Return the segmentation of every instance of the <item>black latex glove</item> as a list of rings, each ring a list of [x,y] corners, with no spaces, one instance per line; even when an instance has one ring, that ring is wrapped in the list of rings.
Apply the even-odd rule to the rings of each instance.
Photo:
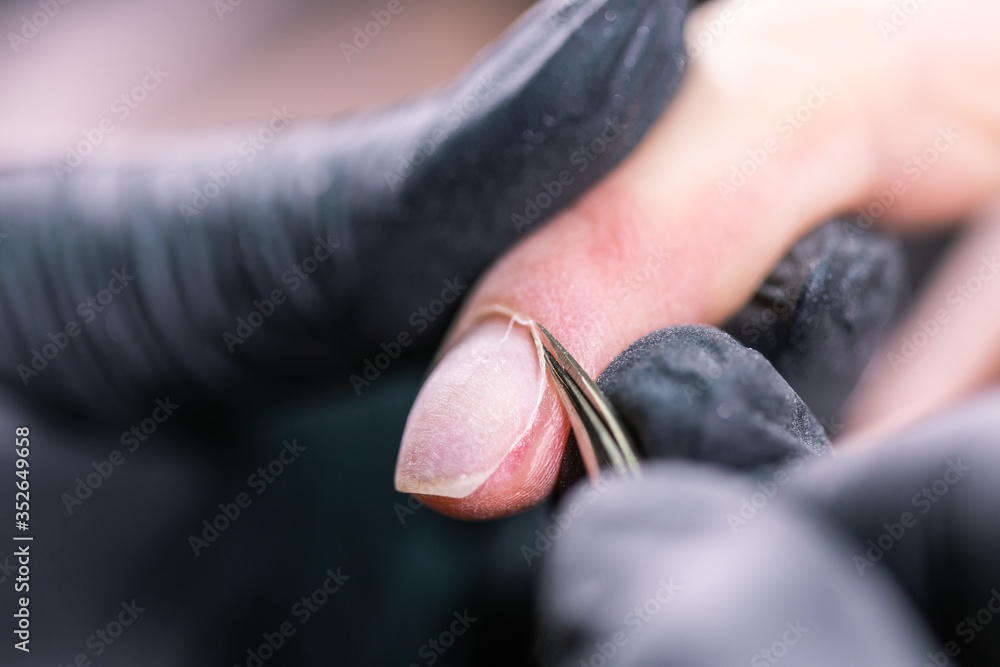
[[[945,664],[960,652],[964,664],[991,664],[998,654],[998,630],[989,635],[977,613],[989,608],[1000,571],[1000,510],[996,510],[1000,460],[989,435],[1000,425],[999,394],[902,437],[891,446],[837,460],[821,455],[827,444],[815,420],[796,395],[761,356],[710,327],[674,327],[652,334],[633,345],[602,374],[601,385],[653,460],[646,463],[641,482],[583,483],[565,498],[554,516],[563,517],[541,595],[546,655],[553,664],[599,664],[615,655],[615,664],[727,665],[732,664],[872,665]],[[715,465],[700,465],[676,459],[694,459]],[[722,466],[746,472],[744,476],[722,470]],[[992,604],[1000,611],[1000,595]]]
[[[398,355],[401,332],[414,346],[430,350],[455,307],[454,302],[492,259],[519,237],[511,215],[570,161],[580,144],[616,123],[623,134],[556,196],[545,215],[564,207],[618,163],[635,146],[675,92],[682,74],[684,0],[551,0],[532,9],[466,74],[442,92],[379,112],[330,123],[305,123],[285,129],[235,177],[224,173],[232,154],[207,155],[198,162],[178,166],[166,155],[163,166],[110,170],[82,167],[58,182],[50,167],[0,174],[0,219],[6,235],[0,273],[0,375],[5,383],[41,401],[104,415],[131,416],[163,394],[183,395],[186,400],[257,401],[285,380],[340,374],[362,373],[364,355],[382,352],[381,342]]]
[[[654,332],[627,348],[600,376],[599,385],[608,395],[644,453],[655,458],[680,458],[705,461],[738,469],[752,469],[762,465],[783,463],[790,458],[812,458],[830,451],[824,431],[806,405],[760,353],[747,348],[723,332],[709,326],[677,326]]]
[[[707,329],[673,327],[655,333],[631,345],[596,380],[622,414],[643,450],[654,456],[701,460],[747,470],[791,456],[808,456],[830,448],[825,434],[836,435],[841,428],[837,413],[908,296],[906,270],[899,240],[879,233],[848,234],[842,220],[833,220],[800,240],[779,263],[748,304],[724,326],[735,339]],[[560,474],[560,493],[585,474],[581,458],[571,435]]]
[[[755,480],[685,462],[647,464],[641,482],[611,484],[603,494],[582,486],[566,497],[562,510],[576,503],[584,509],[555,544],[547,565],[541,600],[551,665],[601,664],[592,656],[615,651],[615,665],[810,665],[995,665],[1000,657],[1000,564],[1000,457],[994,435],[1000,427],[1000,394],[994,393],[918,428],[877,449],[814,462]]]
[[[745,345],[760,351],[817,416],[828,431],[835,433],[839,428],[838,416],[843,405],[881,341],[892,325],[908,292],[908,279],[901,243],[894,238],[874,231],[859,232],[842,220],[833,220],[800,240],[765,281],[749,304],[723,328]]]

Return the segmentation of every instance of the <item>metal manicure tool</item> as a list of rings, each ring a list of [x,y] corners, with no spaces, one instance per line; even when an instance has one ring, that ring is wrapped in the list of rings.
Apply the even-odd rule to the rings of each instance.
[[[556,382],[561,402],[569,417],[589,477],[594,480],[605,470],[636,478],[641,475],[637,447],[628,434],[607,398],[594,382],[559,342],[541,324],[534,322],[542,336],[542,340],[547,366]]]

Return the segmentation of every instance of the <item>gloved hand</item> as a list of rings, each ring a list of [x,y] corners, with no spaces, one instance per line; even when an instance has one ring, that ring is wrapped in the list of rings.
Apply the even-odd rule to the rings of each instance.
[[[443,345],[440,360],[418,396],[404,432],[396,474],[396,489],[418,495],[431,507],[459,517],[497,517],[521,510],[548,496],[557,482],[569,425],[534,351],[524,321],[540,321],[594,377],[630,343],[662,327],[692,322],[720,324],[736,313],[795,241],[833,214],[858,212],[857,232],[893,222],[913,227],[965,217],[995,198],[1000,180],[996,147],[998,108],[986,67],[995,41],[985,28],[997,5],[975,0],[925,6],[914,16],[900,15],[893,0],[859,3],[758,0],[752,3],[708,2],[689,14],[690,64],[679,95],[640,149],[576,204],[504,255],[472,292]],[[935,393],[943,399],[989,380],[997,371],[993,354],[980,367],[968,356],[960,380]],[[837,375],[854,375],[853,361],[829,368]],[[971,326],[961,335],[978,336],[983,329]],[[967,319],[985,319],[980,305]]]
[[[930,634],[956,634],[957,608],[988,588],[991,559],[1000,542],[963,550],[975,575],[959,605],[933,584],[956,576],[929,577],[920,550],[950,548],[926,543],[939,529],[917,517],[929,512],[933,500],[914,496],[937,475],[965,475],[958,457],[942,464],[943,446],[929,446],[907,475],[895,476],[906,447],[833,462],[826,437],[813,413],[765,357],[712,327],[671,327],[642,338],[611,363],[598,380],[640,446],[649,456],[641,482],[629,483],[612,478],[580,483],[562,501],[554,516],[564,518],[547,564],[540,599],[542,654],[548,663],[569,665],[638,664],[705,665],[749,664],[945,664],[966,647],[932,642]],[[845,237],[839,224],[830,223],[794,247],[730,327],[773,359],[783,359],[800,387],[822,389],[822,396],[845,397],[906,294],[899,244],[884,237]],[[973,441],[989,431],[957,414],[951,424],[963,424]],[[964,502],[988,507],[992,495],[970,489]],[[852,350],[850,370],[829,375],[845,350]],[[578,464],[564,466],[562,482],[568,486],[582,474]],[[907,531],[916,536],[906,549],[893,549]],[[912,610],[911,595],[924,615]],[[993,651],[983,641],[977,651]],[[980,656],[969,647],[964,656]],[[989,485],[989,472],[978,483]]]
[[[839,417],[845,401],[905,304],[910,292],[909,278],[900,240],[874,230],[859,232],[850,219],[841,218],[829,222],[799,241],[760,287],[751,302],[723,327],[741,343],[760,352],[803,400],[832,436],[841,429]]]
[[[6,238],[0,276],[0,378],[34,401],[97,415],[133,417],[157,397],[172,393],[192,405],[203,400],[232,403],[260,401],[292,380],[342,374],[344,385],[361,393],[408,348],[431,349],[469,286],[490,261],[527,231],[513,214],[526,211],[528,227],[570,204],[634,148],[677,89],[682,71],[684,0],[628,2],[613,0],[550,1],[533,8],[461,78],[441,92],[379,112],[327,123],[273,124],[275,138],[238,174],[228,171],[233,155],[207,151],[201,159],[178,165],[172,155],[161,156],[162,164],[106,170],[85,166],[57,181],[49,167],[0,174],[0,217]]]
[[[563,527],[546,564],[540,601],[547,662],[564,665],[666,665],[903,665],[994,664],[1000,655],[1000,632],[989,624],[1000,609],[998,579],[1000,459],[991,435],[1000,425],[1000,394],[994,394],[952,412],[877,449],[834,458],[811,456],[793,446],[780,466],[764,465],[748,476],[679,460],[647,462],[640,482],[604,480],[600,485],[580,484],[563,500],[556,515],[573,517]],[[730,400],[730,448],[749,457],[757,448],[768,461],[767,438],[741,438],[742,433],[762,433],[761,424],[771,422],[773,442],[785,439],[799,400],[793,394],[772,397],[771,411],[748,411],[759,389],[739,397],[743,374],[732,373],[717,380],[729,388],[712,391]],[[720,337],[705,329],[660,333],[652,343],[635,345],[639,361],[625,361],[626,368],[646,368],[647,381],[677,387],[683,375],[669,362],[679,342],[700,340],[708,351],[720,344]],[[686,444],[719,440],[710,418],[700,432],[669,431],[654,446],[663,456],[682,456]],[[684,420],[686,406],[662,391],[648,393],[647,411],[659,408],[658,424]],[[616,394],[616,385],[608,385],[611,401],[636,400],[636,393]]]
[[[725,326],[732,337],[707,327],[670,327],[645,337],[620,354],[598,378],[598,385],[609,395],[640,447],[653,457],[674,457],[705,461],[741,470],[778,463],[789,456],[808,456],[829,451],[829,440],[843,428],[838,411],[909,295],[907,273],[899,240],[874,231],[860,236],[844,232],[844,221],[835,219],[798,241],[759,288],[753,299]],[[584,475],[582,459],[571,434],[560,472],[560,493]]]

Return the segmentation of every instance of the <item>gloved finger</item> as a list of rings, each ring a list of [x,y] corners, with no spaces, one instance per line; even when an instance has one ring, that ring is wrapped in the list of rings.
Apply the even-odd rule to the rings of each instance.
[[[761,352],[818,418],[832,437],[844,429],[839,417],[844,403],[894,322],[908,292],[906,266],[899,241],[875,230],[865,230],[852,220],[844,218],[829,222],[799,241],[758,289],[752,300],[722,328],[744,344]]]
[[[701,465],[682,462],[650,462],[641,480],[608,482],[599,487],[581,483],[564,501],[557,512],[573,519],[560,532],[545,561],[539,601],[545,664],[579,667],[583,665],[774,665],[919,665],[934,643],[930,632],[886,569],[861,580],[850,563],[851,543],[791,503],[775,501],[762,509],[751,527],[734,532],[726,518],[759,489],[741,477]]]
[[[719,322],[737,309],[800,235],[849,200],[867,177],[839,142],[829,143],[842,130],[828,131],[846,109],[832,102],[818,109],[808,124],[780,151],[772,134],[776,109],[798,107],[800,96],[820,95],[806,82],[847,77],[834,60],[822,57],[804,69],[787,63],[766,96],[750,84],[726,86],[748,72],[740,64],[695,60],[675,101],[643,145],[574,207],[538,229],[493,266],[466,303],[444,345],[441,360],[428,379],[411,412],[401,445],[396,474],[396,489],[416,494],[440,511],[463,517],[490,517],[514,512],[536,503],[554,488],[569,426],[542,366],[540,351],[527,326],[534,319],[544,324],[593,377],[631,342],[664,326],[685,322]],[[742,147],[759,141],[774,148],[763,166],[737,188],[719,179],[747,157]],[[772,5],[770,20],[786,17]],[[834,145],[827,159],[817,147]]]
[[[477,274],[522,231],[510,218],[530,197],[534,220],[566,206],[629,153],[657,117],[678,84],[683,1],[551,0],[531,10],[459,80],[441,92],[387,110],[327,123],[298,123],[281,111],[260,131],[275,139],[244,164],[209,140],[199,159],[180,162],[167,152],[152,166],[107,169],[85,166],[67,174],[46,168],[0,173],[0,211],[6,236],[0,271],[0,373],[5,382],[44,402],[104,414],[133,413],[151,397],[180,392],[191,405],[200,399],[257,400],[286,381],[335,373],[360,393],[379,371],[369,357],[397,358],[406,346],[429,347]]]
[[[602,373],[596,382],[611,402],[643,454],[651,458],[677,458],[705,462],[737,470],[752,470],[766,466],[778,466],[794,460],[810,460],[830,452],[830,444],[821,425],[800,397],[759,352],[745,347],[728,334],[712,327],[688,325],[664,328],[637,341],[616,358]],[[560,475],[560,488],[575,482],[583,473],[574,438],[570,438]]]
[[[444,354],[419,395],[405,430],[396,472],[396,488],[420,495],[436,509],[463,517],[491,517],[518,511],[546,497],[555,484],[569,426],[525,324],[538,320],[559,339],[587,372],[594,376],[629,343],[661,327],[684,322],[718,323],[732,314],[801,235],[830,216],[867,200],[897,179],[898,166],[936,140],[938,165],[892,207],[894,217],[951,216],[981,202],[1000,183],[1000,155],[996,151],[995,96],[985,88],[962,24],[976,22],[975,39],[991,44],[981,25],[985,4],[952,3],[933,12],[949,29],[943,36],[927,20],[891,47],[870,29],[879,6],[761,0],[729,24],[716,47],[693,60],[678,98],[639,149],[574,207],[548,223],[499,260],[470,297],[444,345]],[[943,126],[927,135],[929,117],[962,124],[961,143]],[[898,123],[896,115],[926,108],[929,99],[937,110],[912,123]],[[953,76],[939,68],[961,72],[962,104],[950,106]],[[910,73],[926,66],[929,45],[939,50],[930,76],[913,78]],[[730,4],[705,5],[703,10],[721,17]]]
[[[931,664],[993,665],[1000,659],[1000,592],[1000,455],[996,435],[1000,429],[1000,393],[994,391],[906,430],[881,446],[848,453],[795,477],[789,486],[788,500],[793,504],[813,508],[855,541],[846,557],[855,569],[854,578],[864,583],[887,572],[897,580],[930,623],[939,640]]]
[[[873,359],[850,406],[847,446],[877,443],[928,414],[939,411],[995,381],[1000,375],[1000,263],[1000,205],[981,217],[980,224],[953,248],[911,312],[888,339]]]
[[[811,428],[790,429],[787,413],[778,424],[770,420],[776,410],[793,408],[803,422],[817,420],[832,435],[843,429],[837,417],[842,405],[895,316],[906,293],[906,274],[899,242],[876,231],[863,231],[846,220],[833,220],[798,241],[758,289],[752,300],[724,326],[738,342],[763,354],[763,359],[748,354],[740,344],[691,329],[686,339],[679,329],[664,329],[629,347],[603,372],[597,381],[637,436],[655,456],[677,456],[748,468],[796,454],[793,449],[807,445],[821,451],[829,444]],[[574,438],[571,434],[561,466],[557,490],[563,490],[585,474]],[[743,409],[774,428],[765,430],[729,416]],[[717,394],[720,388],[737,393],[734,401]],[[734,359],[747,362],[730,374]],[[659,361],[665,352],[673,358]],[[756,436],[746,437],[748,427]]]

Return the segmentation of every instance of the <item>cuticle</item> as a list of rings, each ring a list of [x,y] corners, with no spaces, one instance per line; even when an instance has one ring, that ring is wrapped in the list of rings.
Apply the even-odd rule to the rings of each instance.
[[[478,326],[488,319],[496,317],[503,317],[507,319],[509,324],[517,323],[527,328],[541,355],[541,340],[534,326],[535,320],[507,307],[499,305],[495,305],[483,309],[466,324],[460,336],[454,336],[450,333],[445,336],[446,344],[439,349],[432,359],[423,377],[422,382],[435,370],[445,356],[449,352],[472,333]],[[544,361],[544,356],[539,357]]]

